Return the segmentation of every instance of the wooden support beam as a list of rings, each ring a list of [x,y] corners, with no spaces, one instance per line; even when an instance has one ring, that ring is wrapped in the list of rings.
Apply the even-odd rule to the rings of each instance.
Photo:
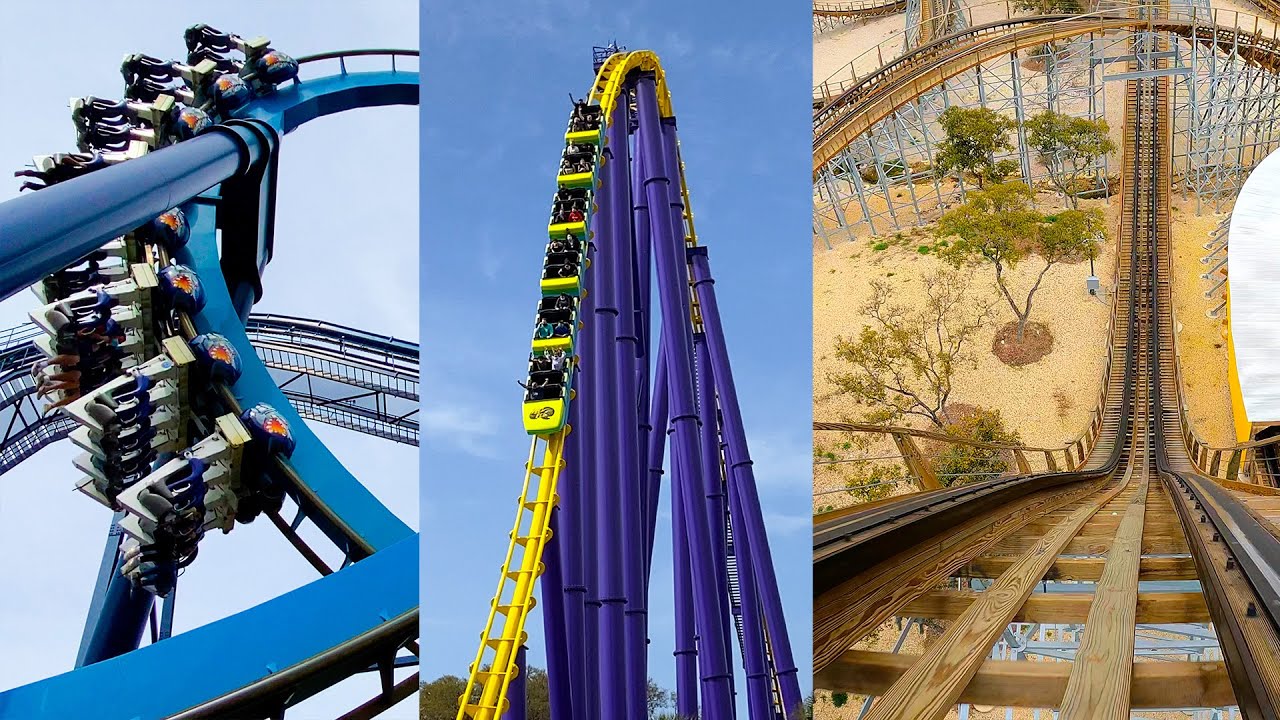
[[[1235,701],[1224,662],[1147,662],[1134,664],[1130,694],[1133,709],[1179,707],[1219,707],[1233,705]],[[1073,663],[985,660],[958,697],[956,701],[1001,707],[1056,708],[1065,692]],[[917,656],[882,652],[848,651],[814,677],[814,687],[863,695],[882,695],[921,659]]]
[[[1233,481],[1237,480],[1242,458],[1242,450],[1238,448],[1232,451],[1228,465],[1225,479]]]
[[[1022,450],[1016,449],[1013,451],[1019,474],[1031,474],[1031,469],[1028,461]]]
[[[1142,593],[1137,596],[1136,622],[1144,624],[1197,623],[1209,622],[1210,618],[1202,592],[1159,592],[1155,593]],[[1014,622],[1056,624],[1085,622],[1095,598],[1094,593],[1033,593],[1014,616]],[[973,591],[949,590],[935,590],[908,603],[898,615],[902,617],[915,617],[946,620],[958,618],[981,593]]]
[[[942,487],[930,463],[924,457],[912,440],[911,436],[904,433],[892,433],[892,438],[908,468],[916,478],[920,490],[936,490]]]
[[[1149,483],[1144,456],[1140,481],[1116,533],[1085,624],[1084,632],[1061,705],[1060,720],[1128,720],[1130,716],[1130,697],[1136,624],[1139,564],[1142,551],[1144,522]],[[1131,462],[1128,474],[1135,470]]]
[[[975,517],[926,543],[906,549],[814,598],[813,623],[813,663],[820,668],[893,616],[906,603],[938,586],[965,564],[987,551],[997,542],[1029,521],[1095,492],[1102,483],[1090,482],[1031,494]]]
[[[1139,581],[1198,580],[1193,558],[1189,557],[1143,558],[1140,563]],[[1096,581],[1101,577],[1105,561],[1101,558],[1057,558],[1043,579],[1057,580]],[[985,578],[996,578],[1013,563],[1013,557],[981,556],[969,562],[953,574],[958,577]]]
[[[1058,472],[1058,467],[1052,452],[1046,450],[1044,453],[1047,467],[1050,472]]]
[[[1093,514],[1123,490],[1123,483],[1117,483],[1114,487],[1086,500],[1065,519],[1043,536],[1037,546],[1020,556],[944,633],[917,662],[892,685],[868,715],[869,720],[940,720],[954,704],[997,640],[1063,548]]]

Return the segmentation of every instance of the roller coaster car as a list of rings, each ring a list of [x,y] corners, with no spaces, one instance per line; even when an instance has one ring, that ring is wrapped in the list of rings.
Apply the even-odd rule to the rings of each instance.
[[[557,183],[560,188],[578,188],[593,189],[596,185],[596,154],[594,150],[580,151],[575,151],[576,146],[567,146],[562,158],[557,179]]]
[[[602,108],[598,105],[590,104],[585,101],[576,101],[571,114],[566,139],[571,144],[584,142],[598,145],[602,144],[603,134],[603,117]]]
[[[541,281],[541,289],[544,295],[557,295],[562,294],[579,295],[582,287],[582,270],[585,260],[581,251],[572,251],[556,252],[551,250],[549,243]]]
[[[87,152],[85,153],[61,153],[33,157],[32,170],[21,170],[14,173],[15,177],[29,177],[34,178],[40,182],[24,182],[20,190],[38,190],[106,167],[129,158],[127,154],[113,153]]]
[[[579,237],[585,237],[592,210],[591,192],[587,188],[575,187],[559,189],[554,197],[548,232],[550,238],[560,238],[570,234]]]
[[[576,337],[577,317],[576,304],[564,308],[561,298],[572,297],[565,294],[555,297],[546,297],[540,303],[535,329],[535,335],[532,345],[535,352],[550,351],[557,348],[571,355]]]
[[[523,422],[527,433],[533,435],[543,435],[557,432],[563,427],[567,414],[568,398],[572,396],[570,386],[572,371],[567,369],[563,371],[542,371],[530,373],[530,379],[523,402]],[[547,383],[536,386],[535,382]]]

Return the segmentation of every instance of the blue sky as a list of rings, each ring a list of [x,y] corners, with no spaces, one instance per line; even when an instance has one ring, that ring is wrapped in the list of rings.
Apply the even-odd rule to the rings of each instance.
[[[431,3],[422,10],[422,43],[429,53],[423,100],[423,298],[425,459],[422,490],[424,678],[465,674],[476,649],[507,542],[528,443],[519,420],[519,379],[524,369],[548,208],[571,93],[581,96],[592,82],[591,47],[615,40],[632,49],[652,49],[662,58],[672,92],[700,240],[708,246],[791,635],[805,689],[810,675],[811,319],[811,262],[808,244],[796,241],[810,224],[809,172],[811,31],[808,5],[793,3],[742,4],[674,2],[589,3],[584,0],[538,0],[511,14],[494,3]],[[674,687],[669,504],[665,487],[651,593],[651,675],[666,688]],[[540,614],[529,622],[533,663],[543,665]]]
[[[317,121],[288,136],[282,144],[275,257],[265,276],[265,297],[256,310],[313,317],[413,340],[418,339],[418,108],[400,107],[357,111]],[[185,56],[182,29],[199,21],[242,35],[267,35],[280,50],[295,56],[352,48],[418,48],[417,3],[407,0],[355,4],[334,0],[298,4],[224,0],[151,12],[96,2],[8,3],[0,4],[0,107],[4,107],[0,149],[0,202],[14,196],[20,183],[8,176],[38,154],[74,150],[74,134],[66,99],[89,94],[118,99],[123,89],[118,62],[129,51],[176,59]],[[65,441],[47,449],[0,479],[0,568],[10,587],[0,599],[0,690],[72,669],[110,513],[73,491],[72,447]],[[256,522],[203,541],[199,559],[180,580],[176,624],[179,631],[229,615],[313,580],[317,575],[268,522]],[[417,449],[316,424],[315,429],[337,456],[407,523],[417,527]],[[336,687],[289,713],[300,720],[329,720],[377,693],[377,679],[370,674]],[[37,300],[26,291],[0,304],[0,329],[21,323]],[[382,716],[399,720],[418,717],[411,699]],[[207,658],[194,661],[197,667],[216,661],[216,647]],[[318,548],[326,545],[313,533],[307,536]]]

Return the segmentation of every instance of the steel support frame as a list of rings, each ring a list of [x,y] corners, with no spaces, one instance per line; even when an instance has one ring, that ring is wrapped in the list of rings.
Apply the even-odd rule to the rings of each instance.
[[[814,184],[814,234],[828,247],[864,235],[879,235],[928,222],[949,203],[963,199],[964,184],[953,190],[932,171],[934,149],[945,136],[937,120],[948,107],[984,107],[1022,121],[1048,109],[1075,117],[1103,119],[1106,114],[1102,72],[1109,44],[1093,33],[1061,42],[1038,56],[1044,58],[1045,70],[1031,78],[1022,63],[1026,58],[1015,53],[991,60],[945,81],[886,118],[852,143],[821,171]],[[1048,178],[1029,147],[1021,127],[1013,136],[1014,150],[1004,156],[1017,161],[1022,179],[1033,185]],[[1098,158],[1089,172],[1097,189],[1108,195],[1108,158]]]

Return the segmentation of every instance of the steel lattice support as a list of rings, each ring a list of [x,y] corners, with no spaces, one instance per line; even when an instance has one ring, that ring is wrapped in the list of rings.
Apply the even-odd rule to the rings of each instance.
[[[1102,77],[1108,49],[1118,44],[1089,33],[1038,50],[1034,55],[1012,54],[981,64],[942,83],[901,108],[845,148],[822,172],[814,184],[814,232],[827,246],[865,234],[877,235],[930,221],[945,205],[963,198],[964,184],[953,189],[932,171],[934,150],[945,136],[937,120],[948,107],[986,107],[1021,122],[1046,110],[1097,121],[1107,115]],[[1004,156],[1017,161],[1022,179],[1033,185],[1048,179],[1047,171],[1036,161],[1021,126],[1011,137],[1015,148]],[[1097,192],[1107,194],[1108,158],[1100,156],[1088,173]],[[1028,70],[1028,60],[1042,64],[1042,69]]]
[[[246,328],[258,356],[297,411],[304,418],[415,446],[418,441],[418,344],[369,334],[363,331],[301,318],[270,315],[253,315]],[[11,469],[46,446],[66,437],[76,424],[62,414],[46,414],[35,397],[35,383],[28,370],[32,360],[41,353],[30,341],[39,331],[34,324],[24,324],[0,334],[0,475]]]
[[[1241,47],[1239,34],[1221,37],[1218,25],[1210,22],[1203,27],[1204,42],[1196,43],[1178,40],[1174,47],[1190,69],[1190,73],[1176,77],[1173,96],[1174,124],[1174,186],[1195,197],[1197,214],[1206,210],[1221,212],[1225,203],[1234,198],[1251,170],[1278,145],[1276,117],[1280,112],[1280,75],[1250,62]]]

